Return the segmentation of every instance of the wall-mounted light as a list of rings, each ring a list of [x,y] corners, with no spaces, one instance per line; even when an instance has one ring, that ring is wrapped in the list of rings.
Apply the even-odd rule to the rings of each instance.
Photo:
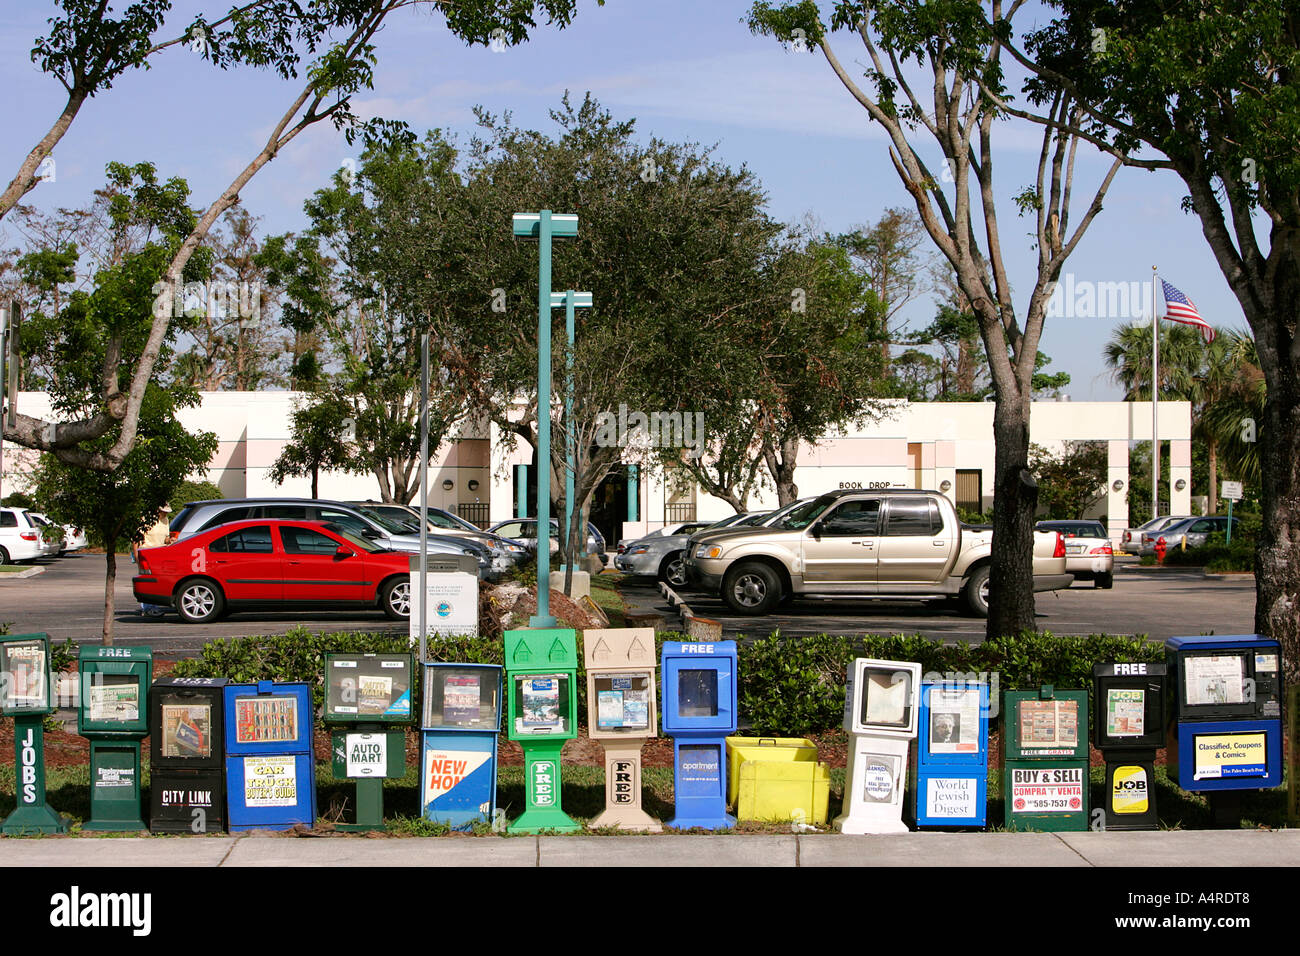
[[[454,482],[450,479],[446,479],[442,484],[444,491],[451,491],[454,486]]]
[[[1176,481],[1174,486],[1176,491],[1183,491],[1187,487],[1187,483],[1185,479],[1180,478]]]
[[[479,487],[479,481],[475,479],[470,479],[468,482],[468,487],[470,491],[476,491]]]
[[[950,490],[953,484],[950,481],[945,479],[941,482],[939,487],[942,492],[946,492]]]
[[[1112,484],[1112,488],[1114,492],[1121,492],[1124,488],[1125,482],[1121,479],[1115,479]]]

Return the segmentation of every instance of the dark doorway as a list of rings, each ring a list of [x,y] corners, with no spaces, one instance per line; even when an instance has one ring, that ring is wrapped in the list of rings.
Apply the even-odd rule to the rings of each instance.
[[[627,512],[628,487],[626,466],[621,464],[615,467],[598,486],[591,499],[589,519],[599,530],[610,548],[617,542],[621,534],[622,523],[626,520]]]

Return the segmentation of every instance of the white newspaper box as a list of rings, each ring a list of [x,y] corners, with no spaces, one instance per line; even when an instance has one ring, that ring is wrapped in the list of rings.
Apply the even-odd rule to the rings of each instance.
[[[917,663],[859,658],[850,663],[847,679],[844,729],[854,737],[849,751],[842,813],[833,823],[840,832],[854,834],[903,833],[909,830],[902,820],[903,793],[908,773],[909,746],[916,735],[921,665]]]
[[[420,593],[419,583],[420,555],[411,556],[411,612],[409,620],[409,633],[412,646],[418,646],[420,638],[420,611],[422,601],[427,602],[426,636],[478,635],[478,588],[479,582],[476,560],[470,555],[454,556],[428,556],[425,594]]]

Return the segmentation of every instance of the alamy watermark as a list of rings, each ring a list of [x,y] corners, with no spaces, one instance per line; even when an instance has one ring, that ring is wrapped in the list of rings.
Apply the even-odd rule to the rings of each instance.
[[[1074,274],[1066,273],[1061,282],[1053,283],[1045,312],[1047,318],[1089,318],[1133,320],[1150,318],[1153,288],[1151,281],[1122,282],[1108,281],[1076,280]]]
[[[154,284],[151,290],[154,295],[153,316],[160,319],[169,313],[174,317],[205,315],[215,319],[232,319],[237,317],[240,325],[249,326],[258,324],[261,316],[262,292],[260,282],[209,281],[184,283],[173,287],[170,283],[160,280]]]
[[[627,404],[620,402],[618,412],[604,411],[597,414],[595,444],[600,447],[628,447],[681,448],[687,451],[686,457],[694,459],[701,457],[703,450],[704,416],[702,412],[654,412],[629,411]]]

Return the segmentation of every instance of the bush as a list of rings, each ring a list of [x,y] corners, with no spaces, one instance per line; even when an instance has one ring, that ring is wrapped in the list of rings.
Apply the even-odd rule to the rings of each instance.
[[[179,486],[171,497],[169,504],[175,514],[183,505],[189,502],[207,500],[217,500],[225,497],[218,486],[210,481],[204,480],[202,481],[185,481]]]

